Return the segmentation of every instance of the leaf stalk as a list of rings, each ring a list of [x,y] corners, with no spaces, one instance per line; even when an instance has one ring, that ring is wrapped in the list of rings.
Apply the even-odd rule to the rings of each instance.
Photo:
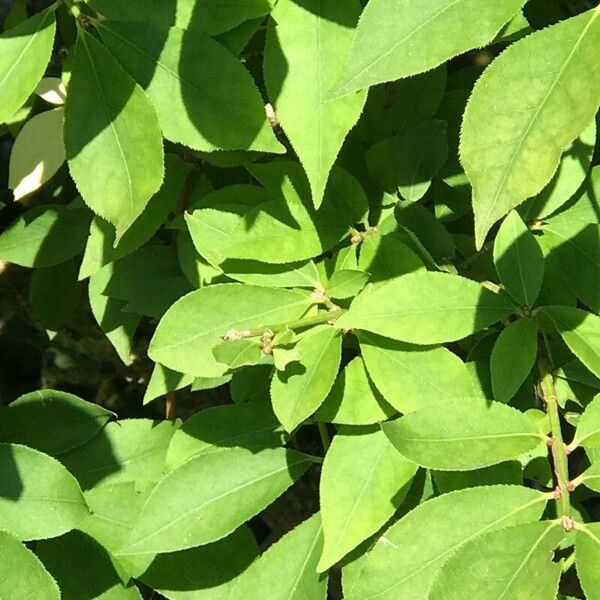
[[[546,405],[551,427],[551,438],[548,442],[552,455],[557,486],[555,492],[555,497],[557,505],[557,511],[565,528],[572,528],[567,450],[562,435],[559,411],[558,399],[555,386],[554,378],[547,362],[540,359],[539,365],[541,380],[539,386],[540,393]]]
[[[338,308],[332,311],[321,312],[313,317],[301,318],[294,321],[245,330],[231,330],[221,337],[226,341],[236,341],[243,339],[254,337],[262,337],[267,331],[276,334],[287,329],[293,330],[326,323],[332,323],[340,317],[347,310]]]

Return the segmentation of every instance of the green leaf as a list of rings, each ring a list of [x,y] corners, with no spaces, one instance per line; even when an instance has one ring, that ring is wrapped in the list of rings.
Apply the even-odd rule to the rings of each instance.
[[[52,6],[3,33],[0,37],[0,123],[4,123],[27,101],[28,97],[32,94],[43,75],[51,56],[56,28],[54,12],[56,7]]]
[[[373,87],[369,91],[368,99],[357,127],[357,132],[365,142],[375,142],[383,138],[402,133],[409,126],[413,126],[432,118],[436,113],[442,102],[447,81],[446,66],[442,64],[439,68],[411,77]]]
[[[53,177],[66,160],[63,137],[64,108],[63,107],[40,113],[28,120],[17,136],[12,149],[9,166],[9,188],[13,190],[14,200],[20,200],[36,191]]]
[[[269,600],[325,600],[327,593],[327,577],[317,574],[316,567],[323,544],[323,536],[320,515],[316,514],[302,523],[283,537],[266,551],[253,565],[241,575],[232,590],[230,600],[243,600],[264,596],[267,589]]]
[[[313,208],[308,182],[299,164],[289,161],[280,161],[264,165],[255,165],[249,170],[259,180],[278,198],[248,211],[232,233],[225,251],[227,257],[278,264],[305,260],[317,256],[330,249],[349,233],[351,224],[360,222],[367,210],[367,199],[361,186],[352,176],[338,167],[332,170],[323,201],[318,211]]]
[[[412,272],[425,270],[423,263],[416,253],[400,239],[399,235],[395,233],[384,235],[370,233],[361,245],[358,266],[360,270],[368,272],[372,283],[389,280]]]
[[[404,499],[411,481],[417,470],[417,466],[399,454],[381,430],[362,434],[350,428],[343,428],[336,435],[325,457],[320,484],[320,503],[324,534],[324,547],[317,569],[320,573],[331,567],[364,540],[379,530],[393,515]]]
[[[114,414],[100,406],[83,400],[69,393],[53,390],[46,389],[23,395],[6,407],[0,409],[0,441],[22,444],[54,456],[61,454],[83,445],[99,434]]]
[[[363,271],[348,269],[342,269],[333,273],[328,283],[325,287],[326,292],[329,297],[339,299],[346,299],[357,295],[366,284],[369,278],[369,274]]]
[[[66,88],[61,79],[57,77],[43,77],[35,88],[35,93],[46,102],[56,106],[60,106],[64,104],[66,97]]]
[[[545,439],[536,426],[528,417],[519,411],[503,404],[482,399],[471,399],[463,398],[434,403],[392,422],[382,424],[383,429],[399,452],[423,467],[442,470],[470,470],[488,466],[517,457],[536,448]]]
[[[332,93],[336,96],[342,95],[380,83],[399,79],[427,71],[468,50],[487,45],[523,4],[523,0],[509,0],[499,3],[490,3],[483,0],[421,0],[417,3],[406,0],[371,0],[362,14],[343,76]],[[458,28],[462,31],[460,36],[448,35]]]
[[[473,188],[473,205],[475,216],[476,246],[480,248],[493,224],[524,200],[542,191],[557,170],[562,152],[589,124],[598,108],[600,93],[600,71],[592,67],[600,50],[600,12],[591,10],[534,33],[514,43],[488,67],[476,84],[464,115],[461,139],[461,160]]]
[[[144,89],[155,106],[164,136],[171,141],[199,150],[208,151],[219,149],[282,152],[283,148],[276,139],[268,122],[261,97],[246,69],[222,46],[204,33],[200,16],[195,15],[187,31],[174,27],[163,30],[138,22],[117,22],[105,21],[99,24],[101,36],[110,50]]]
[[[549,184],[536,196],[524,204],[522,214],[527,216],[527,220],[534,217],[543,219],[553,214],[571,198],[578,190],[588,174],[592,161],[597,132],[595,120],[594,118],[584,131],[565,149],[557,172]]]
[[[597,492],[600,493],[600,463],[593,463],[584,473],[577,478],[579,480],[588,488]]]
[[[3,529],[13,534],[21,540],[33,540],[57,536],[74,528],[89,512],[80,488],[75,479],[57,460],[36,450],[16,444],[0,443],[0,470],[3,474],[0,480],[0,519]]]
[[[471,397],[475,394],[468,370],[460,358],[445,348],[441,347],[426,348],[392,340],[363,332],[359,336],[361,350],[367,371],[376,386],[388,403],[402,413],[407,413],[444,399]]]
[[[485,533],[461,547],[444,565],[434,583],[429,598],[433,600],[456,600],[471,597],[476,597],[482,600],[499,600],[503,598],[535,598],[541,600],[555,600],[558,589],[558,584],[561,573],[561,563],[552,561],[553,552],[566,534],[561,526],[554,522],[543,521],[538,523],[521,524]]]
[[[600,597],[600,574],[598,570],[598,566],[600,559],[600,523],[589,523],[579,525],[576,535],[575,546],[576,564],[577,572],[580,582],[588,600],[598,600]]]
[[[89,489],[95,486],[127,481],[134,481],[139,489],[154,483],[161,478],[164,468],[167,449],[178,424],[168,421],[153,421],[149,419],[127,419],[109,423],[104,429],[101,435],[97,436],[87,444],[60,456],[60,460],[79,481],[83,489]]]
[[[273,287],[306,287],[313,288],[321,286],[319,272],[313,261],[289,263],[285,264],[271,264],[245,260],[229,259],[219,265],[221,269],[231,278],[244,283]]]
[[[212,350],[214,359],[220,364],[225,365],[228,370],[240,368],[244,366],[255,365],[259,363],[264,355],[262,349],[262,343],[260,339],[253,338],[233,341],[225,341],[218,344]]]
[[[509,402],[517,392],[521,385],[525,381],[533,366],[537,355],[537,343],[538,325],[534,319],[523,318],[508,325],[503,329],[493,348],[490,361],[491,379],[494,398],[502,402]]]
[[[455,471],[434,471],[433,476],[436,486],[440,493],[445,493],[457,490],[468,488],[501,484],[520,485],[523,481],[523,470],[521,464],[515,460],[513,461],[507,461],[494,465],[480,469],[459,472]]]
[[[273,0],[228,0],[227,4],[219,0],[201,0],[195,4],[195,10],[197,14],[197,19],[205,31],[212,36],[231,30],[234,27],[245,21],[266,15],[272,10],[274,4]]]
[[[4,531],[0,531],[0,570],[3,574],[0,580],[0,597],[15,600],[60,600],[61,596],[57,584],[36,556],[17,539]]]
[[[169,392],[177,391],[191,385],[194,381],[194,376],[176,372],[161,365],[157,362],[154,367],[148,383],[144,397],[144,404],[147,404]]]
[[[74,531],[56,539],[42,541],[37,544],[36,551],[41,560],[60,586],[62,600],[80,600],[84,598],[104,598],[112,600],[141,600],[142,596],[133,583],[122,580],[109,553],[94,539],[79,531]]]
[[[71,174],[84,200],[96,214],[116,225],[118,240],[142,213],[150,198],[161,186],[164,171],[162,138],[154,108],[142,90],[98,41],[85,31],[80,30],[74,55],[65,111],[65,145]]]
[[[528,306],[532,306],[537,298],[542,286],[544,271],[544,258],[541,250],[535,238],[516,211],[511,211],[501,225],[494,244],[494,261],[497,273],[507,292],[512,296],[515,301]]]
[[[152,488],[136,489],[136,483],[129,481],[100,485],[83,493],[92,513],[78,525],[78,529],[96,540],[113,555],[121,548],[132,529],[144,503]],[[126,572],[135,577],[146,570],[154,558],[152,554],[136,556],[119,557],[119,563]]]
[[[459,340],[488,326],[510,314],[515,309],[508,300],[473,281],[459,276],[432,272],[408,274],[377,286],[367,287],[353,302],[349,311],[336,321],[336,326],[362,329],[401,341],[419,344],[433,344]]]
[[[389,528],[379,539],[371,550],[343,570],[343,580],[346,600],[367,600],[373,598],[384,600],[396,600],[401,597],[413,600],[428,600],[430,588],[437,573],[449,556],[470,540],[487,531],[492,531],[515,524],[536,521],[541,515],[547,500],[540,492],[520,486],[498,486],[471,488],[443,495],[423,503]],[[424,530],[432,535],[423,535]]]
[[[221,539],[266,507],[285,491],[311,464],[312,458],[294,451],[285,449],[267,449],[255,454],[245,449],[231,448],[226,451],[197,456],[187,461],[160,481],[147,500],[122,554],[166,552],[194,547]]]
[[[353,359],[338,375],[328,396],[323,403],[315,416],[318,421],[352,425],[370,425],[385,420],[395,413],[394,409],[387,403],[369,379],[362,357],[358,356]]]
[[[54,266],[72,258],[82,250],[85,244],[90,218],[89,211],[76,202],[69,206],[40,206],[32,209],[19,216],[0,236],[0,260],[17,264],[26,267],[44,268]]]
[[[431,255],[436,263],[444,265],[453,260],[456,250],[454,240],[444,226],[436,217],[432,211],[419,202],[408,203],[398,203],[395,213],[395,217],[401,228],[406,232],[416,248],[422,254],[421,246]]]
[[[270,100],[275,108],[277,117],[306,171],[310,184],[314,206],[318,208],[321,204],[330,172],[346,136],[358,120],[367,96],[364,92],[343,98],[327,99],[327,93],[340,76],[352,42],[353,33],[361,10],[359,0],[337,0],[322,3],[318,0],[281,0],[276,4],[268,32],[264,58],[265,81]]]
[[[222,264],[226,257],[224,252],[229,242],[230,236],[249,210],[272,200],[272,195],[259,186],[243,184],[236,184],[216,190],[205,195],[196,201],[192,198],[192,206],[196,209],[185,214],[185,219],[195,247],[199,254],[216,267]]]
[[[240,447],[255,451],[267,448],[277,448],[283,444],[282,431],[269,403],[265,401],[256,401],[236,405],[214,406],[198,412],[185,421],[172,438],[167,454],[166,465],[169,470],[175,469],[191,457],[213,453],[231,447]]]
[[[331,390],[337,374],[341,358],[341,333],[332,326],[324,325],[308,331],[295,346],[301,357],[301,362],[295,362],[288,365],[285,371],[276,371],[271,384],[271,397],[274,411],[277,417],[287,431],[292,431],[319,408]]]
[[[560,306],[552,306],[541,309],[551,320],[572,352],[591,372],[600,378],[600,317],[593,314],[574,307]]]
[[[83,279],[95,274],[104,266],[121,258],[135,251],[149,240],[163,223],[171,211],[175,209],[179,199],[179,195],[185,180],[189,173],[190,167],[174,154],[165,154],[165,177],[161,188],[150,200],[141,214],[117,243],[114,227],[106,221],[96,216],[92,221],[82,262],[79,277]]]
[[[102,268],[89,278],[88,294],[91,310],[96,321],[115,349],[119,357],[125,364],[129,364],[133,361],[132,352],[133,337],[141,319],[140,315],[132,313],[122,312],[126,305],[125,301],[110,297],[105,294],[105,290],[115,271],[115,265],[111,263]]]
[[[123,311],[137,313],[159,319],[173,303],[193,289],[181,271],[175,248],[171,246],[155,244],[149,244],[140,248],[135,252],[108,266],[111,270],[111,274],[102,293],[108,297],[126,301]]]
[[[238,577],[242,574],[257,557],[258,551],[255,539],[250,529],[246,526],[242,526],[224,539],[209,544],[186,550],[158,555],[143,573],[139,575],[138,579],[170,600],[188,600],[198,598],[205,600],[228,600]]]
[[[40,323],[46,330],[57,331],[67,324],[78,306],[81,294],[81,286],[77,279],[79,265],[77,260],[72,259],[55,266],[42,269],[35,269],[32,274],[30,282],[29,295],[32,310]]]
[[[369,149],[365,156],[371,178],[385,191],[392,194],[399,192],[403,199],[409,202],[415,202],[423,197],[431,185],[433,179],[445,163],[448,155],[448,148],[446,132],[446,121],[427,121],[414,127],[410,127],[403,135],[382,140]]]
[[[227,366],[218,364],[212,354],[212,349],[222,341],[222,337],[232,330],[239,331],[278,324],[296,319],[309,307],[311,300],[303,293],[281,289],[267,288],[234,283],[210,286],[186,295],[175,303],[162,318],[150,344],[149,355],[152,359],[178,372],[194,374],[199,377],[216,377],[225,373]]]
[[[591,448],[600,446],[600,394],[595,396],[593,400],[587,405],[579,420],[573,441],[570,445],[571,450],[580,445]]]
[[[573,208],[564,212],[553,218],[543,227],[543,240],[547,242],[550,247],[550,252],[547,259],[559,272],[559,282],[569,290],[587,306],[596,312],[600,311],[600,247],[598,243],[600,236],[600,227],[595,216],[581,219],[577,203]]]

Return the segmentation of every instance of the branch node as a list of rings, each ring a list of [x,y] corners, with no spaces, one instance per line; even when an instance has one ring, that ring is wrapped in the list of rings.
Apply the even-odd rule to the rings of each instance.
[[[561,517],[561,524],[563,528],[566,532],[573,531],[571,530],[575,529],[576,524],[574,520],[574,519],[569,516],[565,515]]]

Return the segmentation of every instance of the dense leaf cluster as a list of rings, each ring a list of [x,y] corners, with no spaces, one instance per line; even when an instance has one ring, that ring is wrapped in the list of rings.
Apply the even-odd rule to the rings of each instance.
[[[600,598],[600,163],[596,129],[600,95],[600,8],[581,2],[503,0],[61,0],[32,12],[19,0],[13,4],[0,40],[0,123],[11,144],[8,181],[12,194],[6,208],[24,207],[0,235],[0,261],[31,268],[30,304],[50,338],[73,318],[84,285],[92,314],[125,365],[133,362],[133,338],[141,326],[153,329],[147,353],[154,365],[143,403],[169,397],[166,420],[120,419],[107,409],[64,392],[42,389],[0,408],[0,598],[134,599],[159,594],[171,600],[322,600],[327,598],[403,600]],[[270,546],[257,539],[253,520],[308,473],[318,474],[317,511]],[[222,389],[229,402],[198,411],[183,422],[175,417],[175,391]],[[303,445],[302,430],[319,431],[323,456]]]

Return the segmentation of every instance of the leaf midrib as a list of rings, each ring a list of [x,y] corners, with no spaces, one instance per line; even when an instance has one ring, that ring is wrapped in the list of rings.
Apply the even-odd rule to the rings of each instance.
[[[180,514],[174,519],[143,537],[138,540],[127,549],[130,551],[122,554],[136,554],[137,552],[130,550],[132,549],[177,523],[191,514],[198,512],[230,495],[234,494],[250,486],[252,486],[264,480],[278,475],[282,472],[287,471],[291,468],[309,461],[308,457],[301,456],[295,462],[291,462],[278,469],[270,471],[268,473],[255,478],[242,484],[229,489],[227,491],[207,499],[206,501]],[[156,489],[148,500],[149,502]]]
[[[546,103],[554,91],[563,74],[579,47],[593,23],[600,13],[595,9],[590,19],[579,36],[562,66],[557,72],[556,77],[532,117],[525,131],[512,154],[511,158],[497,189],[492,201],[489,205],[484,217],[482,217],[482,221],[485,225],[493,212],[504,189],[509,174],[512,170],[515,162],[530,132]]]

